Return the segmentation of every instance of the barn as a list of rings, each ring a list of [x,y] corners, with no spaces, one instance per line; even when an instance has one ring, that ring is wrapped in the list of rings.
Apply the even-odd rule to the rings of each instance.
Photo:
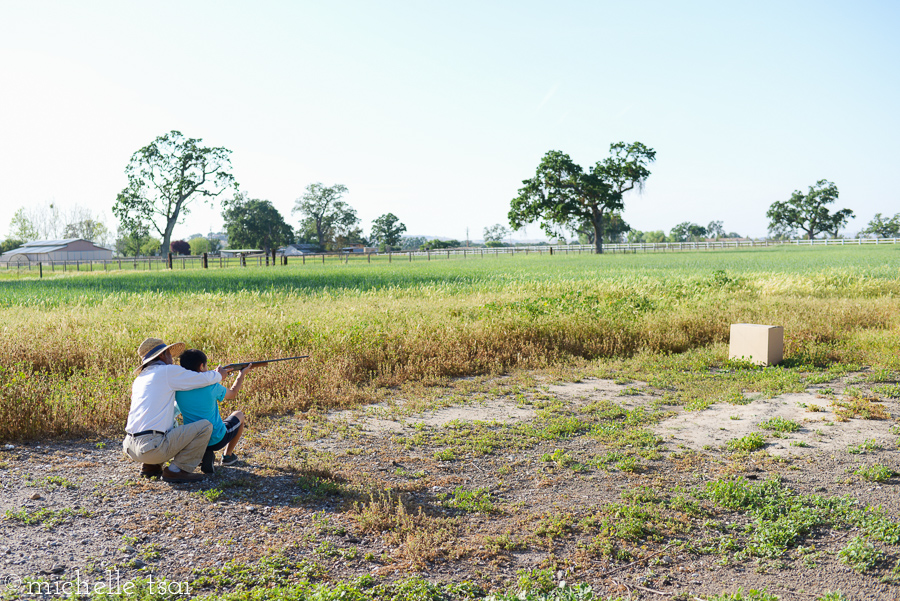
[[[64,239],[60,240],[45,240],[28,242],[21,247],[9,251],[0,255],[0,265],[41,263],[49,263],[53,261],[95,261],[112,259],[112,251],[83,239]]]

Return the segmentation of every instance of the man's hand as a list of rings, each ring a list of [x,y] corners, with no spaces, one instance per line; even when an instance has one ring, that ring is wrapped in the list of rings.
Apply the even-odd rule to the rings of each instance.
[[[225,377],[229,375],[231,371],[231,369],[226,366],[221,366],[220,364],[215,370],[215,372],[219,374],[224,381]]]

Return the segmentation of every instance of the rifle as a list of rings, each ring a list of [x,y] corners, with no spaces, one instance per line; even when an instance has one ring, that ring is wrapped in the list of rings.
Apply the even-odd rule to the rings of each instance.
[[[304,356],[300,356],[254,361],[228,364],[223,367],[232,371],[240,370],[251,364],[255,366],[264,366],[270,363],[277,362],[307,358],[310,356],[306,355]]]

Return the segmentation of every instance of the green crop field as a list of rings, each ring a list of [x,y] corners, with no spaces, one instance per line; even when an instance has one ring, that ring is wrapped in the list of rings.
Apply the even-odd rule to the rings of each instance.
[[[271,368],[250,387],[241,404],[252,415],[286,413],[313,408],[346,407],[377,399],[392,387],[441,383],[450,378],[525,369],[553,369],[627,361],[635,369],[654,358],[677,357],[710,365],[725,361],[729,324],[742,322],[783,324],[786,334],[786,369],[824,369],[837,362],[897,369],[900,337],[900,246],[849,248],[787,248],[635,255],[511,256],[398,261],[352,259],[348,264],[318,264],[198,270],[72,273],[0,273],[0,439],[85,435],[117,430],[124,422],[137,345],[148,335],[206,350],[213,363],[309,353],[310,361]]]

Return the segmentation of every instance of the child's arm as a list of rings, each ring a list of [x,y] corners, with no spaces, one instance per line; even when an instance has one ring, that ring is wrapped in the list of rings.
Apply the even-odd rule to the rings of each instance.
[[[238,376],[224,397],[227,400],[232,400],[236,398],[241,387],[245,376],[253,367],[252,363],[241,370]]]

